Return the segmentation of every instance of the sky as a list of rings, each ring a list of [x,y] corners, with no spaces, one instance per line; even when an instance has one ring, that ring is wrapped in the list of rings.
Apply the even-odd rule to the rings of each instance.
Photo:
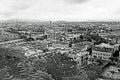
[[[50,21],[48,20],[57,21],[91,21],[120,21],[120,0],[0,0],[0,20],[17,19],[32,19],[37,20]]]

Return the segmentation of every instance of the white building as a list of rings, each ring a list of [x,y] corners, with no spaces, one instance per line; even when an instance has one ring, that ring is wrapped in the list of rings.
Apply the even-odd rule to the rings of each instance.
[[[41,50],[28,50],[26,51],[25,52],[25,56],[28,57],[33,56],[42,55],[43,53],[43,51]]]
[[[76,61],[78,61],[78,67],[85,66],[89,63],[88,62],[89,52],[84,51],[80,51],[77,55],[76,53]]]
[[[114,51],[114,46],[108,44],[102,43],[99,45],[95,45],[93,48],[92,53],[92,57],[101,58],[103,60],[109,60],[109,59],[112,55]]]

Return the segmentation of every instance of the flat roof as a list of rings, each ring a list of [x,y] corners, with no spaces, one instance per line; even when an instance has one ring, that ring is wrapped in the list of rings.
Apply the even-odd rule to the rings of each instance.
[[[95,45],[95,47],[103,47],[110,48],[114,48],[114,45],[106,44],[107,43],[102,43],[98,45]]]

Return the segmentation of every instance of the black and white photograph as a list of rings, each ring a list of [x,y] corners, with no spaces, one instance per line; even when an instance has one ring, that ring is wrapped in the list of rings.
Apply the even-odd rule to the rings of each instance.
[[[120,0],[0,0],[0,80],[120,80]]]

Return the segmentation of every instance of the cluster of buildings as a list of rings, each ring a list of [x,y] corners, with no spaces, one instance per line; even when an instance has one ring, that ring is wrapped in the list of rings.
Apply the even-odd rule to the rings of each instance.
[[[29,38],[29,36],[32,38],[34,38],[33,45],[32,42],[30,42],[34,47],[35,48],[39,50],[47,49],[48,52],[56,50],[62,53],[67,53],[73,58],[77,61],[78,61],[79,65],[86,65],[88,64],[88,60],[90,60],[87,58],[97,58],[103,60],[109,61],[109,58],[112,57],[115,52],[115,51],[119,50],[119,46],[120,46],[116,39],[115,40],[115,36],[114,38],[109,37],[110,34],[99,33],[100,36],[104,38],[111,39],[111,43],[113,42],[115,43],[111,45],[110,43],[102,43],[98,45],[94,45],[93,42],[88,41],[86,40],[81,42],[75,43],[74,43],[70,46],[69,42],[75,38],[79,38],[81,34],[83,37],[84,35],[84,33],[79,34],[77,33],[69,33],[67,29],[69,28],[61,27],[63,28],[56,27],[52,27],[52,29],[46,29],[45,33],[40,34],[39,32],[33,33],[34,32],[30,32],[28,33],[32,35],[30,35],[26,36]],[[88,51],[86,51],[88,47],[90,47],[92,44],[92,54]],[[37,51],[32,51],[30,52],[31,55],[31,52],[33,53],[37,53]],[[29,52],[30,51],[26,52],[29,53]],[[45,51],[41,52],[44,53],[44,52]],[[71,49],[70,51],[68,50]],[[43,39],[40,39],[41,38]],[[39,51],[38,52],[39,54]]]
[[[79,31],[78,33],[77,29],[72,28],[74,27],[68,27],[70,26],[65,27],[65,25],[61,26],[62,27],[55,26],[53,27],[50,23],[50,26],[46,27],[44,25],[44,28],[42,27],[39,28],[39,25],[37,25],[31,28],[31,30],[27,31],[17,31],[29,41],[24,45],[21,46],[22,50],[24,51],[24,55],[27,57],[36,57],[39,55],[43,55],[48,54],[52,52],[64,54],[66,54],[78,63],[77,67],[79,68],[77,69],[83,68],[88,65],[91,64],[90,61],[90,59],[94,59],[92,58],[98,59],[102,61],[107,61],[109,62],[111,57],[115,57],[120,58],[120,38],[119,34],[116,34],[104,32],[104,30],[100,30],[96,32],[97,33],[103,38],[109,41],[107,42],[109,43],[103,43],[96,45],[95,45],[93,41],[85,40],[85,39],[81,41],[76,42],[75,44],[73,41],[71,45],[70,42],[80,38],[80,35],[84,36],[84,34],[88,32],[87,31],[84,27],[83,30],[85,31]],[[23,42],[25,41],[23,39],[19,39],[19,40],[10,41],[8,42],[0,43],[1,46],[4,45]],[[95,25],[89,24],[85,25],[86,26],[93,26]],[[91,32],[87,34],[95,34],[92,32]],[[28,25],[29,29],[32,25]],[[37,31],[34,30],[35,27]],[[82,30],[82,26],[81,24],[81,28]],[[90,48],[90,50],[87,49]],[[37,30],[38,29],[40,30]],[[31,31],[32,30],[34,31]]]
[[[103,43],[102,43],[98,45],[96,45],[94,46],[92,52],[92,57],[95,57],[100,58],[104,60],[109,60],[109,58],[113,55],[115,50],[118,50],[116,49],[117,45],[111,45]],[[118,54],[119,54],[119,53],[118,52]]]

